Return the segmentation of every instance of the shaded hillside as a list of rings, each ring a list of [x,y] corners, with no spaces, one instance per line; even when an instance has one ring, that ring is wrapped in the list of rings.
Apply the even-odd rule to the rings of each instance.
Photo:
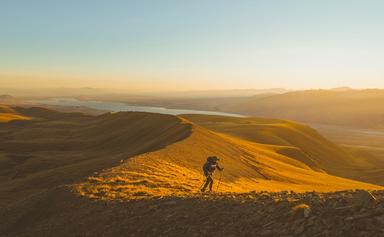
[[[370,183],[374,183],[384,185],[384,131],[379,129],[363,129],[348,127],[324,125],[315,125],[316,129],[329,139],[338,144],[358,159],[359,165],[353,170],[357,179],[363,180]]]
[[[57,185],[75,182],[97,171],[116,165],[122,160],[141,153],[156,150],[182,139],[190,134],[190,125],[184,124],[177,117],[165,115],[144,113],[127,113],[107,114],[99,116],[88,116],[77,113],[64,113],[38,108],[15,108],[14,110],[34,119],[27,121],[20,121],[0,124],[0,181],[0,201],[7,202]]]

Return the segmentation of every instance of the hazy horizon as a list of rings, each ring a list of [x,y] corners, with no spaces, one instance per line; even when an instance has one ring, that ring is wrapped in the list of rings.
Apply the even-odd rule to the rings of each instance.
[[[362,88],[357,88],[346,86],[323,88],[238,88],[218,89],[214,88],[206,89],[202,88],[198,89],[173,89],[165,88],[162,90],[157,89],[157,90],[146,89],[140,90],[131,90],[123,88],[89,87],[91,86],[73,87],[57,87],[53,86],[49,87],[31,87],[27,86],[13,87],[2,87],[0,89],[0,95],[23,96],[53,96],[49,94],[59,93],[57,96],[65,95],[65,92],[75,95],[100,94],[114,94],[139,95],[147,96],[151,95],[156,96],[179,96],[183,97],[207,95],[212,96],[218,95],[231,97],[232,96],[251,96],[259,94],[264,94],[271,93],[276,94],[299,91],[315,91],[319,90],[330,91],[342,91],[351,90],[355,91],[374,90],[384,90],[384,88],[376,88],[372,87]],[[62,91],[64,94],[60,94]]]

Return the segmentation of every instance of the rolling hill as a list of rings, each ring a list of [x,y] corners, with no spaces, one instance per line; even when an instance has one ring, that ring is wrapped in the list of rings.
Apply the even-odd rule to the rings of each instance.
[[[16,112],[32,119],[28,120],[4,123],[0,123],[0,172],[0,205],[5,204],[59,185],[77,182],[93,173],[118,164],[123,159],[127,159],[132,156],[161,148],[184,138],[189,135],[190,130],[188,124],[182,124],[177,117],[157,114],[133,113],[106,114],[99,116],[89,116],[78,113],[63,113],[41,108],[12,108]]]
[[[372,182],[378,184],[382,184],[382,180],[378,174],[381,169],[382,165],[377,159],[367,157],[367,154],[358,154],[343,146],[337,145],[325,138],[315,130],[308,126],[292,121],[272,119],[250,118],[236,118],[217,116],[195,115],[186,115],[184,117],[195,123],[214,131],[220,132],[253,142],[272,145],[278,153],[283,154],[304,163],[313,169],[335,175],[355,179],[366,182]]]

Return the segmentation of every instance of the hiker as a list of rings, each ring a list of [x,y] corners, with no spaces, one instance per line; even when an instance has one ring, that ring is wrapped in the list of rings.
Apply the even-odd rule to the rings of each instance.
[[[204,175],[206,176],[206,180],[202,189],[200,190],[204,193],[206,189],[209,184],[209,189],[210,193],[212,191],[213,183],[213,174],[216,169],[216,167],[219,171],[223,171],[225,169],[220,167],[219,167],[218,163],[219,159],[215,156],[212,156],[208,157],[206,162],[203,167]]]

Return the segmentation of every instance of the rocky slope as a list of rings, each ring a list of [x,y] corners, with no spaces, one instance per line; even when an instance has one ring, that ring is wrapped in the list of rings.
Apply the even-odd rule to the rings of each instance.
[[[155,199],[122,201],[90,201],[86,198],[82,198],[68,192],[67,188],[57,188],[17,203],[16,209],[11,206],[0,211],[2,222],[0,229],[0,236],[272,236],[308,236],[318,236],[375,237],[384,235],[384,191],[373,192],[374,198],[366,191],[347,191],[327,193],[310,192],[306,193],[282,192],[275,193],[263,192],[255,192],[239,194],[229,194],[195,195],[187,197],[171,197]]]

